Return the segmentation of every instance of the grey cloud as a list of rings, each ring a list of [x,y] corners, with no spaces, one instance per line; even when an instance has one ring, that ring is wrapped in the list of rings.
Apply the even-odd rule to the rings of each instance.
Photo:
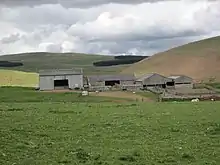
[[[0,43],[5,44],[7,44],[15,42],[19,40],[20,38],[20,34],[16,33],[18,34],[12,34],[8,36],[1,39],[0,42]]]
[[[215,31],[215,35],[220,35],[220,3],[210,4],[206,2],[200,3],[200,1],[189,1],[167,2],[158,4],[154,3],[134,5],[126,5],[110,4],[103,6],[99,6],[88,8],[80,8],[73,5],[69,5],[67,10],[63,5],[68,1],[63,0],[62,5],[57,4],[53,1],[53,5],[46,5],[42,3],[52,3],[52,1],[42,1],[36,1],[42,5],[31,7],[27,6],[5,7],[0,7],[0,27],[1,25],[0,37],[1,43],[8,43],[6,44],[0,44],[0,49],[6,53],[14,53],[26,51],[72,52],[110,54],[121,54],[125,53],[130,54],[141,54],[150,55],[177,46],[187,43],[196,39],[200,39],[211,34]],[[89,1],[69,1],[79,5]],[[107,3],[108,1],[90,1],[90,3]],[[18,4],[25,4],[25,0],[20,0]],[[13,0],[7,0],[8,5]],[[119,3],[125,3],[121,1],[116,1]],[[34,1],[28,1],[28,4]],[[127,0],[126,3],[131,3]],[[137,1],[140,3],[144,1]]]
[[[160,1],[180,1],[178,0],[1,0],[0,4],[6,5],[9,6],[32,6],[46,4],[60,4],[66,7],[88,7],[100,5],[112,3],[121,4],[136,4],[145,3],[147,2],[152,3]]]

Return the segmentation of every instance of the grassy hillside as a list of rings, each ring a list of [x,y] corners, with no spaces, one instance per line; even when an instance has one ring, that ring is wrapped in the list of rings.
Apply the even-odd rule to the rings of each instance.
[[[203,165],[207,164],[218,165],[220,162],[220,150],[219,143],[220,135],[219,110],[220,106],[219,102],[213,102],[212,104],[203,102],[193,104],[189,102],[181,103],[144,103],[140,104],[134,103],[114,103],[107,99],[89,96],[85,97],[77,97],[77,94],[71,93],[43,93],[21,88],[0,88],[1,97],[0,108],[0,164],[5,165],[26,165],[33,164],[46,165],[50,164],[57,165],[141,165],[172,165],[176,164],[183,165]]]
[[[7,70],[0,69],[0,86],[15,86],[32,87],[36,87],[38,84],[38,74],[34,73],[26,72],[19,71]]]
[[[20,54],[10,55],[0,56],[0,61],[8,61],[21,62],[25,65],[11,68],[9,69],[24,71],[34,72],[38,72],[39,69],[49,69],[58,68],[62,69],[78,67],[83,68],[85,73],[88,74],[94,74],[109,73],[113,74],[119,72],[123,69],[128,65],[119,66],[105,67],[101,67],[101,68],[93,66],[93,62],[95,62],[105,60],[111,60],[115,58],[113,56],[93,55],[82,54],[72,53],[62,53],[64,54],[58,53],[23,53],[25,54]]]
[[[197,80],[208,80],[214,76],[220,82],[220,36],[216,37],[191,43],[157,54],[147,59],[145,59],[123,70],[123,73],[131,73],[136,72],[134,73],[139,76],[146,73],[155,72],[166,75],[175,74],[184,74],[192,77]]]

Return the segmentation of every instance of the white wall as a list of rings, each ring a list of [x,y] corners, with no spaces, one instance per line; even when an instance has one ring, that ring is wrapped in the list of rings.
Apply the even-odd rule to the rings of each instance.
[[[53,90],[54,88],[54,76],[40,76],[39,80],[39,84],[40,90]]]
[[[69,75],[65,77],[69,80],[69,88],[73,89],[77,86],[75,86],[77,83],[78,87],[82,88],[83,86],[83,75]]]
[[[39,80],[39,84],[40,90],[54,90],[54,80],[61,80],[68,79],[69,87],[69,88],[74,89],[76,84],[78,85],[78,87],[82,88],[83,86],[83,75],[64,75],[60,76],[40,76]]]

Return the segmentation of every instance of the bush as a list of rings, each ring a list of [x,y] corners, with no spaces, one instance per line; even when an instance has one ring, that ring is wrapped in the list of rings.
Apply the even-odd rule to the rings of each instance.
[[[0,67],[12,67],[23,66],[23,63],[17,62],[1,61],[0,62]]]

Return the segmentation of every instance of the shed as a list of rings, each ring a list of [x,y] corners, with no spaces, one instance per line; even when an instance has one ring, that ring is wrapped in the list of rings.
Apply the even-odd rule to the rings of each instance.
[[[151,74],[146,74],[136,80],[136,83],[138,83],[142,85],[144,87],[153,87],[157,86],[159,87],[166,88],[168,86],[174,86],[174,81],[170,78],[168,78],[162,75],[155,73],[149,73]]]
[[[192,87],[193,85],[193,78],[183,75],[173,75],[168,77],[171,78],[175,83],[175,87]]]
[[[129,85],[134,84],[135,80],[135,76],[133,75],[93,75],[86,77],[88,78],[88,82],[90,86],[113,86],[117,84],[120,85]]]
[[[83,88],[83,73],[82,69],[52,69],[50,70],[40,70],[39,73],[39,86],[40,90],[46,90],[63,89],[68,89]]]

